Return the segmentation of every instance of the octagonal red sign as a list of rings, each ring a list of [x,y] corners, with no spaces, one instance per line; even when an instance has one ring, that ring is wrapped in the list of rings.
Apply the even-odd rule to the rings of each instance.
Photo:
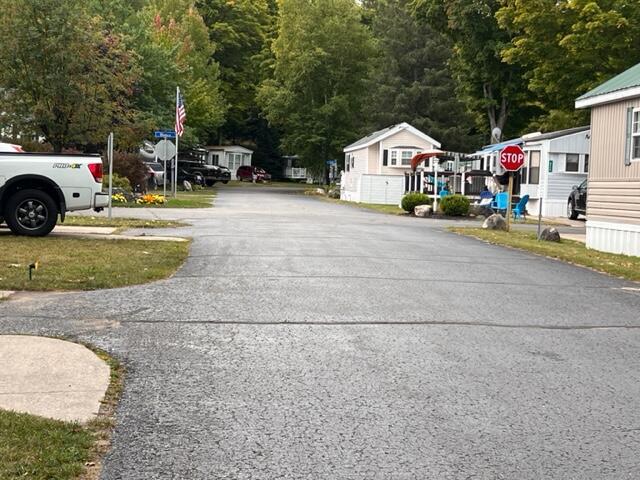
[[[525,159],[525,154],[521,147],[517,145],[510,145],[502,149],[500,153],[500,163],[506,171],[517,171],[523,167]]]

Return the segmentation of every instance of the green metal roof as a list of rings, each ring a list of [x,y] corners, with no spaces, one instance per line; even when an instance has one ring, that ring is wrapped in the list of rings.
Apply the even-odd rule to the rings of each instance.
[[[629,69],[588,92],[577,99],[578,101],[627,89],[640,86],[640,64],[637,64]]]

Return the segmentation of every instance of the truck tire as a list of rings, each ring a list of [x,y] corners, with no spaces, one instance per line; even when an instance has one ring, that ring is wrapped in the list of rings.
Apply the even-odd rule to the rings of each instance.
[[[569,200],[567,207],[567,217],[572,220],[576,220],[578,217],[578,213],[575,209],[575,205],[574,205],[573,201]]]
[[[4,214],[7,224],[12,232],[16,235],[31,236],[44,236],[51,232],[56,224],[58,216],[58,208],[56,204],[49,194],[43,191],[34,189],[21,190],[12,195],[7,202]]]

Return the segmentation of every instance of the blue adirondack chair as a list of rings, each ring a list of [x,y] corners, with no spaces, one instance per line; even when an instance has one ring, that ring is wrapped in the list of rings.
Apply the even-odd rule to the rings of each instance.
[[[513,208],[512,213],[513,213],[514,221],[518,219],[519,218],[524,218],[526,221],[526,206],[528,202],[529,198],[529,195],[524,195],[520,200],[517,205]]]
[[[501,192],[496,194],[490,208],[495,212],[498,213],[502,212],[506,212],[508,205],[508,192]]]

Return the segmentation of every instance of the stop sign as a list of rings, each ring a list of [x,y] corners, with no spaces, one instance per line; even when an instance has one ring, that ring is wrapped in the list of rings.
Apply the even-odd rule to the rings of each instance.
[[[517,171],[523,167],[525,159],[525,154],[521,147],[517,145],[509,145],[503,149],[500,153],[500,163],[506,171]]]

